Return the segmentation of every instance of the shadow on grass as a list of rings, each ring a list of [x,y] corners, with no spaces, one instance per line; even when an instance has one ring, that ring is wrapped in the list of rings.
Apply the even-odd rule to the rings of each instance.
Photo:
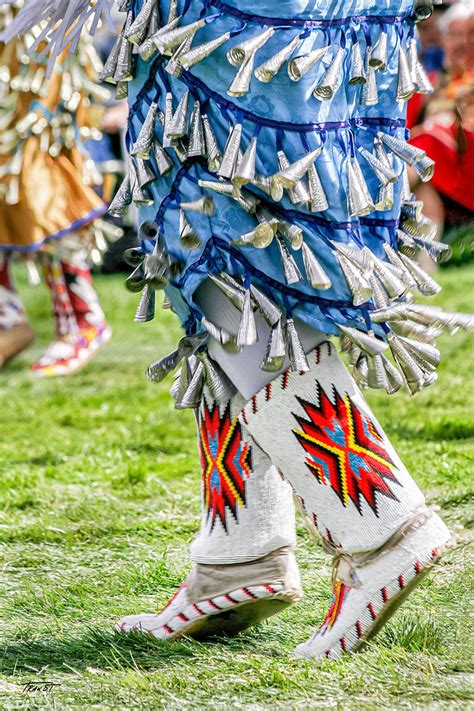
[[[205,648],[220,646],[231,647],[234,653],[249,647],[249,642],[245,637],[233,638],[218,637],[203,644],[194,640],[175,641],[172,644],[146,636],[140,633],[126,635],[89,629],[82,637],[65,637],[51,636],[38,638],[24,634],[22,640],[13,640],[5,642],[0,653],[0,673],[7,675],[17,675],[23,673],[40,673],[46,669],[66,673],[74,673],[91,667],[106,670],[136,668],[145,670],[162,669],[168,664],[173,666],[175,662],[193,658],[197,655],[201,656]]]

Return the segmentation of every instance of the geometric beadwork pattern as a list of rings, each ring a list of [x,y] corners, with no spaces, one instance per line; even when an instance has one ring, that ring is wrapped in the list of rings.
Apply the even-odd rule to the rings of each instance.
[[[295,429],[294,433],[307,454],[306,465],[320,484],[331,486],[345,507],[352,501],[362,516],[362,496],[374,512],[378,516],[376,491],[394,500],[398,499],[387,485],[387,481],[399,483],[393,473],[396,467],[386,450],[383,438],[370,418],[359,410],[346,392],[342,398],[334,387],[332,402],[317,382],[319,404],[307,402],[301,398],[297,398],[309,419],[294,415],[301,429]]]
[[[249,446],[242,439],[242,431],[238,418],[232,418],[230,412],[230,401],[222,414],[217,403],[210,409],[204,399],[200,414],[200,446],[202,470],[204,504],[207,511],[207,520],[211,519],[211,532],[218,517],[227,533],[227,511],[238,521],[238,508],[246,506],[246,497],[245,484],[251,473],[251,455]]]

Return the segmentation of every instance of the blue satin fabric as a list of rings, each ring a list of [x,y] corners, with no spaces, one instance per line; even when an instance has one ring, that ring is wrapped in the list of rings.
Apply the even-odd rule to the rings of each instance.
[[[325,147],[316,164],[330,203],[330,210],[314,215],[284,198],[275,209],[287,211],[287,219],[303,228],[305,239],[334,283],[330,290],[316,291],[305,281],[287,288],[276,243],[265,249],[234,247],[230,243],[257,226],[256,220],[230,198],[212,193],[218,210],[212,218],[188,212],[187,216],[202,240],[201,247],[190,252],[179,245],[179,202],[202,198],[203,190],[196,184],[199,178],[216,180],[204,164],[190,163],[183,169],[176,160],[172,173],[152,183],[154,205],[140,210],[141,221],[158,219],[169,254],[184,266],[167,292],[188,333],[199,329],[199,311],[193,301],[193,293],[208,274],[223,271],[242,277],[249,276],[252,282],[264,289],[275,301],[313,327],[335,335],[339,323],[367,328],[370,306],[353,308],[348,287],[334,255],[332,241],[368,246],[378,257],[384,257],[383,242],[394,242],[400,207],[400,186],[395,186],[395,205],[392,211],[376,212],[363,219],[349,217],[346,164],[352,150],[361,145],[371,150],[375,133],[380,129],[404,139],[405,103],[395,101],[399,44],[407,45],[415,29],[408,17],[413,7],[413,0],[280,0],[211,2],[180,0],[179,12],[186,11],[182,24],[187,24],[203,16],[221,14],[197,33],[193,47],[227,32],[245,28],[225,45],[177,79],[164,72],[165,58],[146,63],[138,59],[138,71],[129,91],[131,110],[129,142],[135,141],[151,102],[155,100],[163,112],[166,92],[172,90],[176,106],[187,87],[201,101],[223,150],[231,125],[243,121],[242,149],[246,148],[252,137],[258,133],[257,173],[269,176],[278,170],[277,147],[282,147],[291,163],[321,144]],[[281,29],[256,53],[256,67],[306,29],[307,35],[293,57],[328,44],[333,45],[323,60],[299,82],[290,81],[286,63],[271,83],[263,84],[253,77],[250,91],[245,97],[231,98],[226,92],[237,71],[225,57],[230,47],[262,31],[262,23],[253,20],[252,13],[269,18],[268,22],[278,26],[281,20],[293,22],[292,28]],[[389,33],[389,66],[386,72],[377,72],[379,104],[367,107],[360,102],[361,88],[348,83],[352,42],[357,39],[364,48],[375,43],[382,29]],[[346,57],[339,87],[332,102],[322,102],[312,96],[312,89],[330,64],[336,47],[346,46]],[[379,185],[371,169],[360,159],[371,194],[376,195]],[[160,0],[163,22],[168,15],[170,0]],[[293,251],[293,257],[304,274],[301,253]],[[395,158],[395,170],[401,174],[402,162]],[[157,138],[163,139],[161,124],[157,123]],[[321,23],[305,29],[304,22]],[[138,13],[143,0],[136,1],[135,8]]]

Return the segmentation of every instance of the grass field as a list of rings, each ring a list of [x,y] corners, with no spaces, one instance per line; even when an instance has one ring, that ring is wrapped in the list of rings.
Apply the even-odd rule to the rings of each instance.
[[[444,356],[438,384],[414,398],[369,394],[370,401],[411,471],[426,489],[429,502],[440,506],[447,522],[458,535],[458,545],[444,559],[436,575],[426,580],[365,654],[337,663],[309,663],[291,658],[292,648],[309,635],[329,603],[328,561],[318,546],[313,546],[300,520],[298,555],[307,596],[302,603],[232,641],[203,644],[190,641],[168,644],[143,638],[114,636],[112,623],[122,614],[158,608],[168,599],[189,569],[187,550],[198,524],[199,476],[192,414],[175,412],[167,392],[169,383],[156,386],[145,381],[145,366],[174,345],[179,330],[172,314],[164,311],[152,325],[132,324],[136,298],[123,290],[121,277],[100,277],[97,284],[114,330],[114,340],[86,370],[66,380],[34,381],[26,367],[51,338],[46,290],[22,288],[38,337],[35,347],[0,373],[0,554],[0,709],[274,709],[473,708],[472,625],[467,621],[473,577],[468,548],[472,466],[474,444],[472,335],[442,338]],[[444,271],[440,277],[445,289],[438,301],[450,309],[474,310],[474,274],[465,267]],[[25,692],[22,684],[44,680],[58,684],[51,692]]]

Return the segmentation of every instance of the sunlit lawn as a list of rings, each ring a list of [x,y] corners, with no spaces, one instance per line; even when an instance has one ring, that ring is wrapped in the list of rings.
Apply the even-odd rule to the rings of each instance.
[[[168,310],[150,325],[131,323],[137,299],[122,288],[122,277],[100,277],[97,285],[115,331],[113,341],[86,370],[66,380],[34,381],[26,367],[48,342],[51,332],[46,291],[21,285],[38,338],[34,347],[0,374],[0,547],[2,563],[0,577],[0,708],[96,708],[100,709],[249,708],[467,708],[472,698],[472,625],[467,621],[472,574],[467,550],[474,444],[472,335],[442,338],[444,357],[438,384],[416,397],[372,395],[368,397],[411,471],[426,489],[430,503],[438,505],[459,538],[458,547],[447,555],[437,573],[426,581],[366,653],[339,663],[308,663],[291,658],[292,648],[310,634],[329,602],[328,562],[319,547],[314,547],[300,520],[298,558],[302,568],[306,597],[302,603],[235,640],[204,644],[188,641],[170,644],[113,635],[113,623],[120,614],[156,609],[167,600],[188,570],[187,550],[199,520],[199,476],[192,414],[176,412],[167,393],[169,382],[156,386],[145,381],[145,366],[173,347],[180,329]],[[445,271],[439,276],[446,290],[437,301],[453,309],[474,310],[474,275],[467,267]],[[21,684],[41,680],[58,683],[51,692],[26,694]]]

